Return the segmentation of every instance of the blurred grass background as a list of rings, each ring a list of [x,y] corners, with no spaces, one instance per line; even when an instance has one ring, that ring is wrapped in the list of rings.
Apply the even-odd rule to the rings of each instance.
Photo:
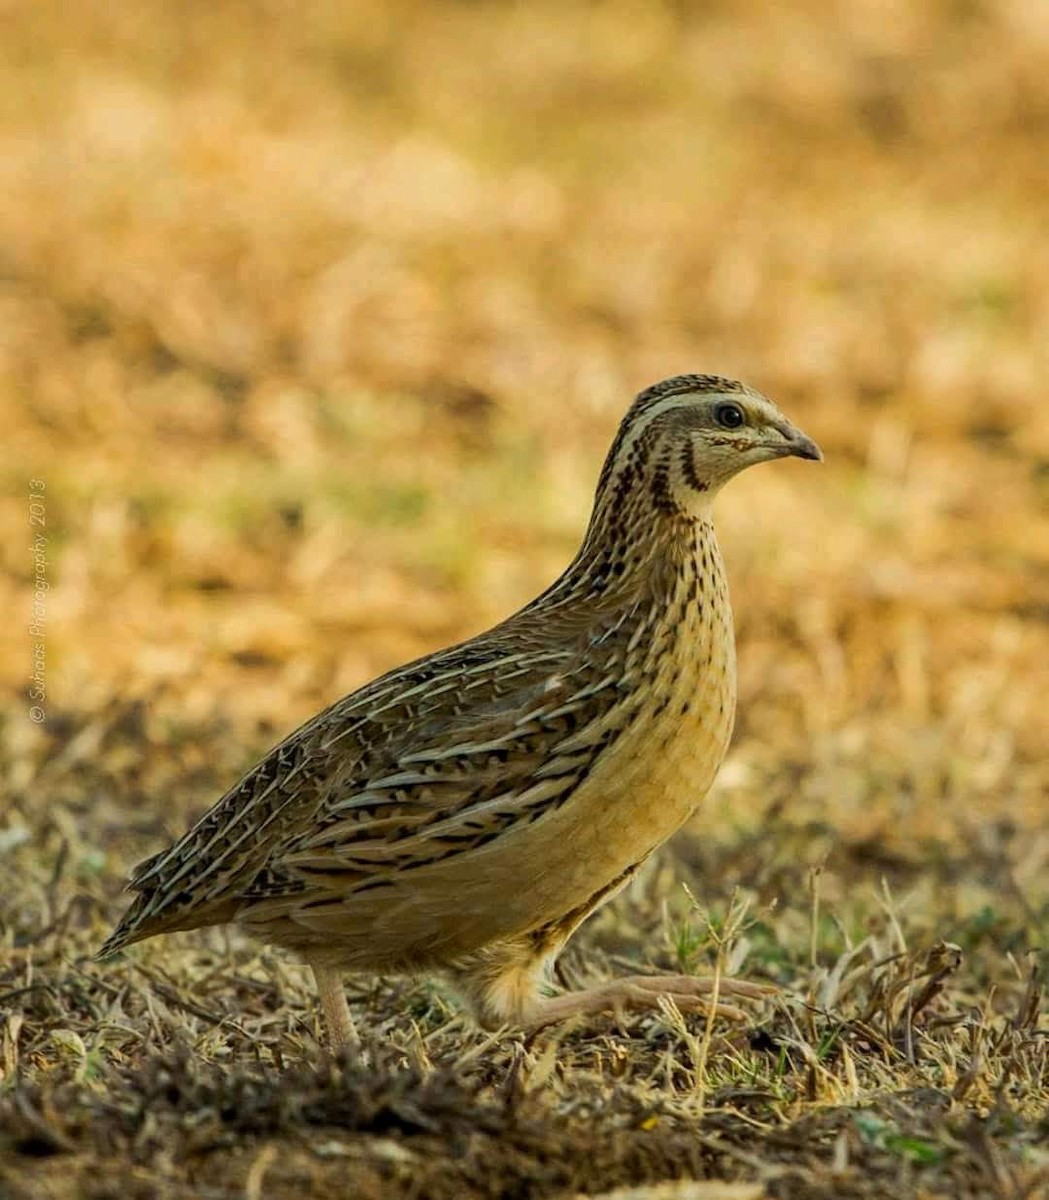
[[[213,800],[256,753],[325,703],[400,661],[480,630],[530,598],[566,564],[583,529],[602,456],[633,393],[682,370],[734,374],[763,389],[824,448],[827,462],[748,471],[719,501],[718,523],[732,581],[740,647],[740,718],[733,752],[696,828],[708,838],[747,836],[778,812],[809,833],[763,854],[818,867],[827,903],[848,904],[896,863],[913,865],[907,928],[993,950],[1007,912],[1016,950],[1044,938],[1049,911],[1045,695],[1049,694],[1049,223],[1049,8],[1040,0],[791,0],[416,3],[405,0],[103,4],[10,0],[0,8],[0,664],[6,785],[0,799],[9,946],[55,924],[86,954],[117,909],[118,879]],[[29,720],[30,478],[47,483],[46,722]],[[939,854],[936,887],[922,869]]]
[[[158,699],[189,720],[219,709],[237,724],[285,726],[393,663],[479,629],[532,596],[572,554],[604,449],[632,393],[654,379],[689,369],[738,375],[766,390],[826,448],[826,468],[754,471],[722,498],[720,518],[741,636],[742,698],[737,764],[757,755],[820,767],[803,788],[811,802],[865,820],[904,817],[909,830],[992,814],[1034,820],[1044,780],[1049,449],[1049,236],[1045,220],[1049,13],[1041,3],[765,4],[536,3],[172,4],[146,0],[129,13],[105,5],[7,4],[0,41],[0,201],[3,457],[3,672],[16,739],[49,736],[25,727],[29,563],[28,476],[46,481],[49,576],[46,706],[53,736],[67,716],[113,697]],[[885,758],[889,778],[845,782],[836,768]]]

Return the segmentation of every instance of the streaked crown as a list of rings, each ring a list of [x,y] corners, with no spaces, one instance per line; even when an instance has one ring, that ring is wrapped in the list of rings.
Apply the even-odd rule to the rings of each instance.
[[[818,460],[823,456],[815,443],[790,422],[768,398],[739,381],[711,375],[679,375],[642,390],[626,413],[607,457],[597,489],[597,507],[647,499],[658,512],[689,516],[706,509],[713,494],[731,477],[747,467],[763,461],[789,456]]]

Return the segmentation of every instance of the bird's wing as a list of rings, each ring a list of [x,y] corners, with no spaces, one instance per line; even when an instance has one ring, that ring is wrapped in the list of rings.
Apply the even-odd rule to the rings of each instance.
[[[590,673],[583,679],[571,669],[577,664],[553,654],[508,658],[498,674],[474,683],[466,670],[456,685],[454,699],[427,716],[420,715],[380,765],[331,790],[315,820],[279,852],[284,870],[300,878],[338,876],[344,885],[356,886],[480,848],[510,827],[529,823],[567,800],[618,730],[605,719],[623,696],[618,672]]]
[[[614,733],[601,718],[621,700],[621,672],[614,669],[615,639],[597,630],[578,642],[551,648],[548,638],[508,647],[491,638],[450,649],[395,670],[331,706],[278,745],[170,848],[139,865],[128,886],[139,894],[99,956],[155,933],[230,920],[246,905],[332,884],[350,888],[483,845],[512,823],[531,820],[568,797]]]

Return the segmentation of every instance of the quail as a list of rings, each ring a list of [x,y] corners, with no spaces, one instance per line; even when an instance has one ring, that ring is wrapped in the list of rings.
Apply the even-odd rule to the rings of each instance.
[[[626,884],[650,855],[694,814],[709,789],[729,744],[736,698],[734,633],[726,577],[711,518],[714,497],[729,479],[750,465],[787,456],[820,460],[820,450],[763,395],[737,381],[710,375],[681,375],[642,390],[628,409],[605,460],[583,544],[562,575],[533,601],[485,633],[392,670],[331,705],[273,748],[175,843],[138,866],[128,886],[135,898],[98,957],[157,934],[231,922],[301,957],[313,970],[333,1051],[358,1043],[342,984],[343,972],[428,974],[446,979],[483,1026],[532,1028],[597,1010],[657,1005],[663,994],[690,1008],[711,1002],[712,982],[690,976],[630,976],[583,991],[550,996],[545,972],[578,925]],[[759,998],[762,985],[722,978],[715,1000]]]

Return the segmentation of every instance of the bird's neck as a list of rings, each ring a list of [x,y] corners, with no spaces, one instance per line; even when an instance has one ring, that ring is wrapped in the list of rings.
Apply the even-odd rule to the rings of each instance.
[[[636,511],[627,511],[625,507],[597,506],[579,553],[550,591],[616,609],[650,604],[663,606],[703,574],[723,575],[720,553],[714,532],[710,502],[690,513],[657,510],[650,505],[638,506]]]

